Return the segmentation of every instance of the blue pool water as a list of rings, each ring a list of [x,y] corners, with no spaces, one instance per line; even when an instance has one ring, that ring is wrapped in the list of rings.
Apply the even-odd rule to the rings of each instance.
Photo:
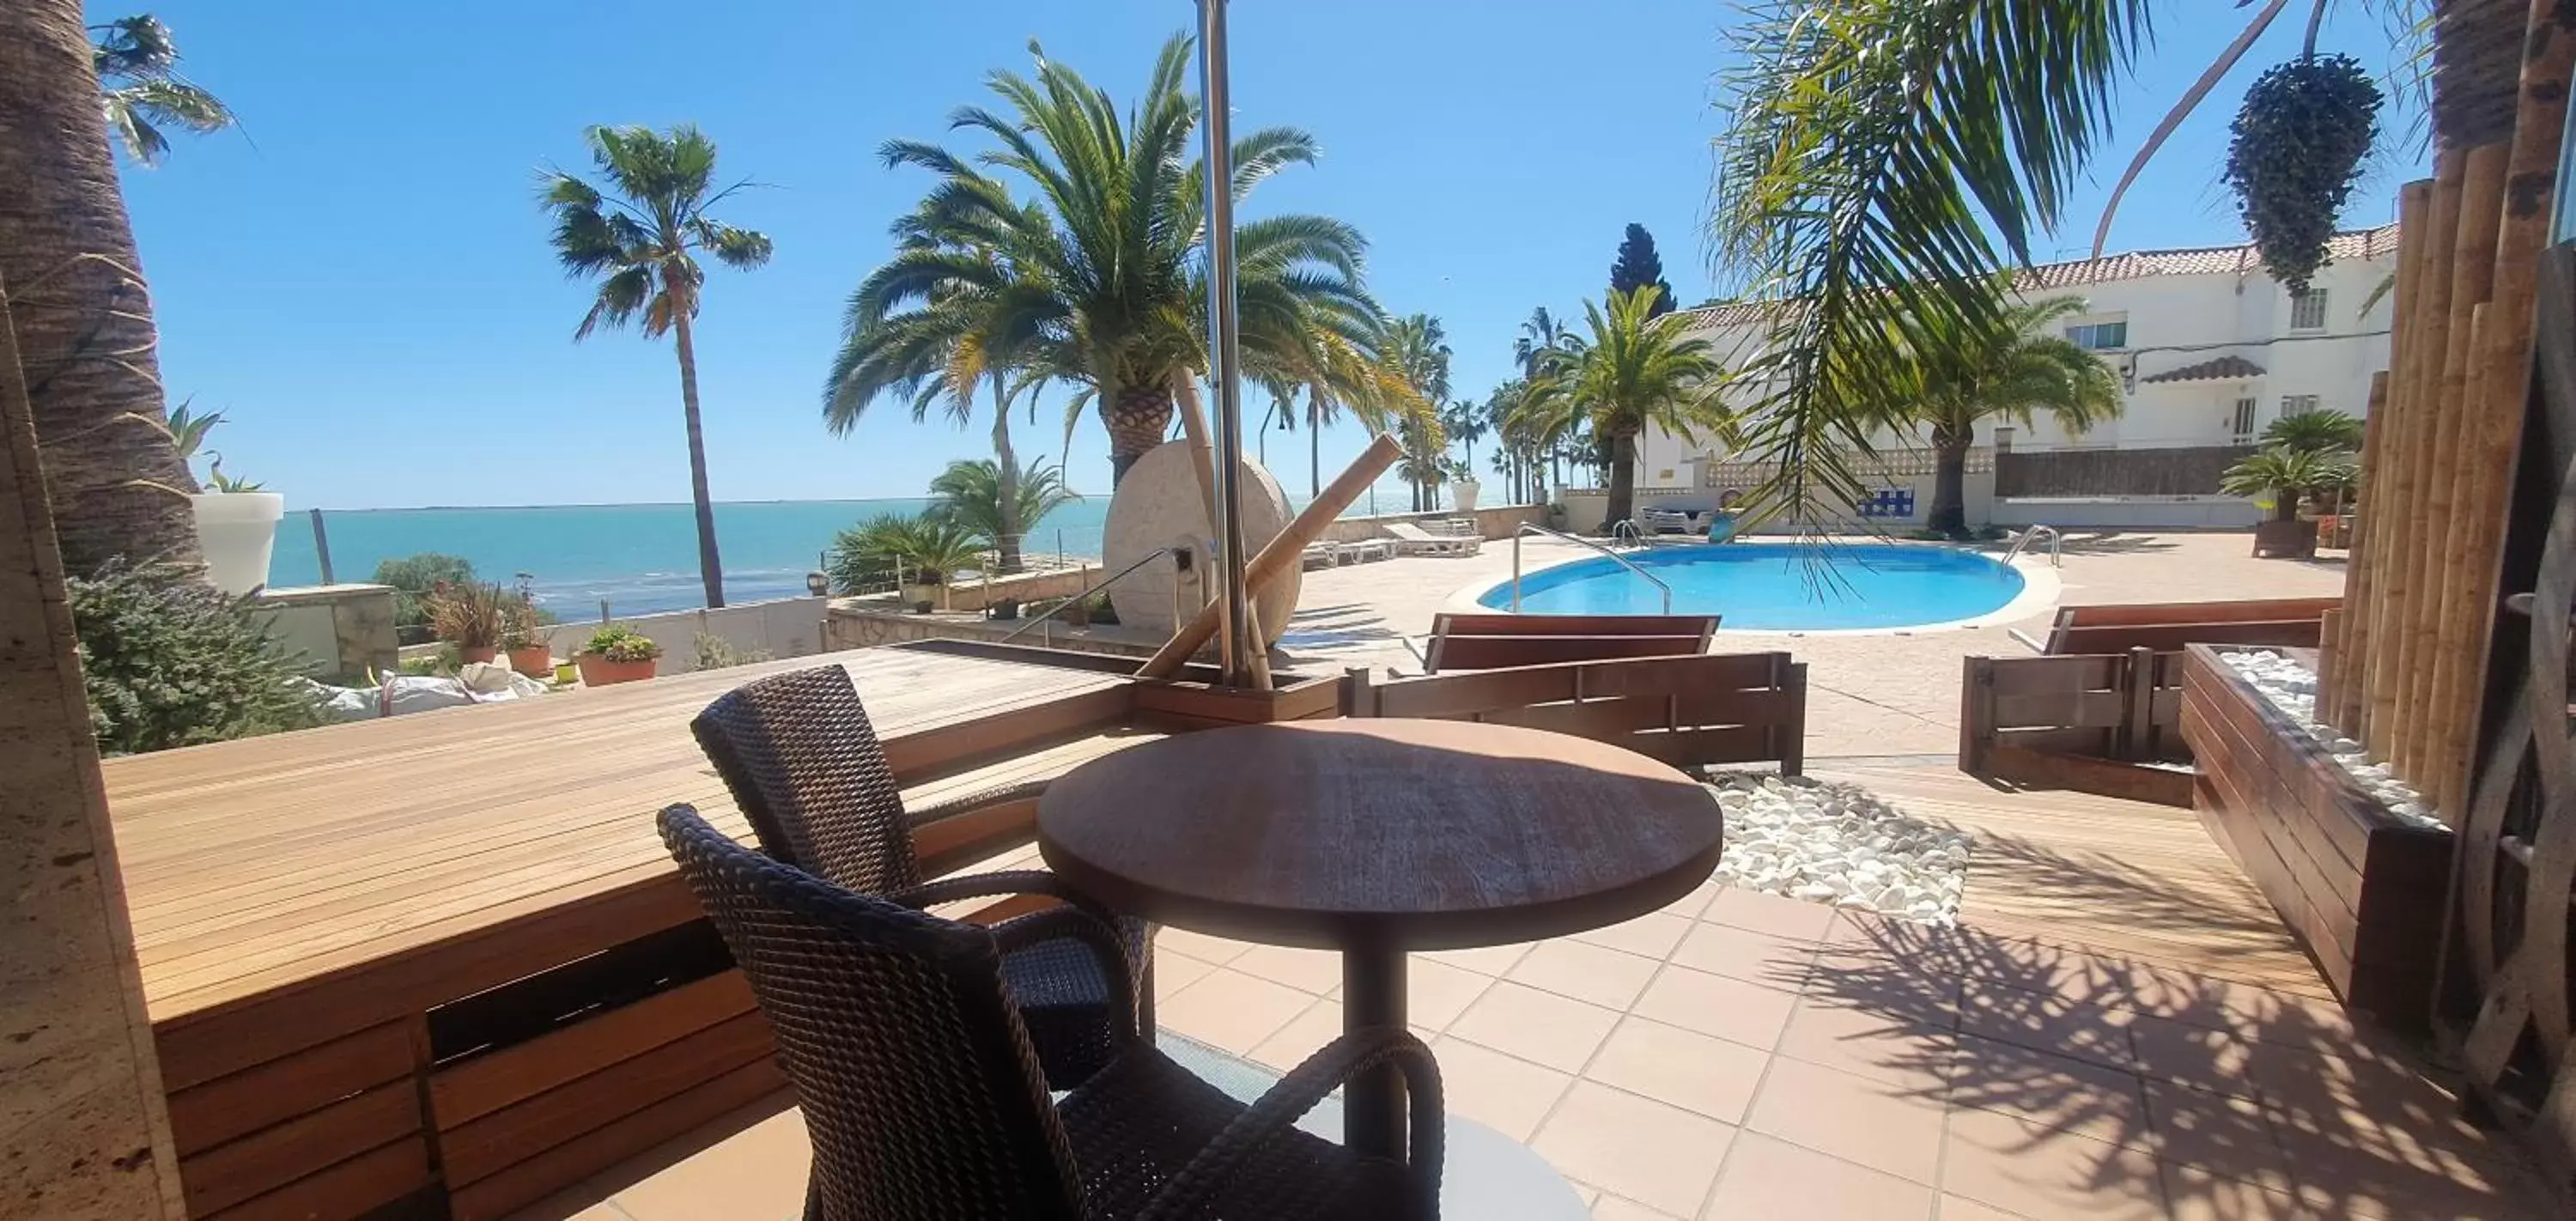
[[[2025,587],[2023,575],[1982,555],[1949,547],[1883,544],[1845,545],[1731,543],[1664,548],[1628,557],[1672,587],[1674,614],[1720,613],[1724,630],[1811,630],[1885,628],[1945,622],[1988,614],[2008,604]],[[1595,558],[1546,569],[1522,578],[1521,612],[1546,614],[1659,614],[1661,592],[1609,558]],[[1500,610],[1511,607],[1511,585],[1505,580],[1478,598],[1482,605]]]

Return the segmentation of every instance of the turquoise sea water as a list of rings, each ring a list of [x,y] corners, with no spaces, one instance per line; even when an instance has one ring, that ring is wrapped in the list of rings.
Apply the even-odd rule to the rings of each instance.
[[[1982,555],[1952,548],[1885,544],[1862,544],[1824,548],[1806,544],[1724,544],[1665,548],[1627,557],[1671,586],[1673,614],[1722,614],[1721,628],[1754,630],[1811,630],[1880,628],[1945,622],[1988,614],[2008,604],[2025,587],[2022,574]],[[1520,609],[1539,614],[1653,614],[1661,612],[1661,591],[1611,559],[1601,558],[1560,565],[1524,578]],[[1478,598],[1484,606],[1508,608],[1512,591],[1505,581]],[[1833,580],[1819,585],[1810,566],[1828,564]]]
[[[380,560],[439,551],[466,557],[481,578],[509,583],[525,572],[541,604],[565,615],[593,614],[604,597],[615,615],[693,608],[703,603],[691,507],[683,503],[642,505],[326,510],[324,516],[336,579],[364,582]],[[729,603],[800,595],[835,533],[877,513],[916,513],[930,504],[925,498],[721,503],[715,509]],[[1110,499],[1103,494],[1074,502],[1049,515],[1029,534],[1026,549],[1096,559]],[[321,577],[308,512],[292,508],[278,532],[269,583],[281,587],[317,583]],[[1377,504],[1386,511],[1402,510],[1404,491],[1379,489]]]

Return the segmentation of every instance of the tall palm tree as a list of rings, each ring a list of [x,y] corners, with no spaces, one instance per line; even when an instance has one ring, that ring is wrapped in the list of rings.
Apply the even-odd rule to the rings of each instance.
[[[175,126],[197,134],[210,134],[235,125],[235,116],[217,96],[176,72],[180,56],[167,26],[149,13],[117,19],[90,29],[98,36],[93,51],[93,65],[100,84],[100,100],[109,129],[134,161],[148,167],[157,165],[170,148],[162,127]]]
[[[1114,478],[1168,434],[1177,389],[1207,367],[1204,322],[1205,170],[1190,153],[1199,104],[1182,86],[1192,42],[1177,35],[1162,48],[1142,99],[1124,118],[1108,94],[1038,50],[1035,80],[1002,70],[987,79],[1004,110],[968,106],[955,112],[951,126],[980,133],[998,147],[970,160],[931,143],[894,140],[880,150],[888,164],[922,167],[941,176],[919,211],[938,243],[905,246],[854,292],[844,363],[864,368],[891,320],[929,311],[947,294],[980,294],[991,298],[988,360],[1080,386],[1068,404],[1069,415],[1096,406],[1110,434]],[[1235,235],[1242,349],[1247,369],[1300,347],[1319,313],[1358,327],[1376,314],[1361,284],[1362,238],[1348,225],[1315,215],[1282,215],[1238,223]],[[1235,141],[1230,189],[1237,200],[1279,169],[1315,160],[1313,137],[1292,128],[1266,128]],[[1026,206],[988,168],[1009,175],[1036,193]],[[999,265],[964,253],[987,247],[1000,253]]]
[[[1731,420],[1716,394],[1724,371],[1707,340],[1691,332],[1684,314],[1654,314],[1661,289],[1650,286],[1608,296],[1606,308],[1585,302],[1589,338],[1579,346],[1558,350],[1526,393],[1515,417],[1544,442],[1557,441],[1583,426],[1609,441],[1612,455],[1607,525],[1628,519],[1633,513],[1636,439],[1649,424],[1690,439],[1703,430],[1731,433]]]
[[[77,0],[32,0],[0,6],[0,135],[0,280],[26,381],[62,558],[73,575],[95,574],[113,556],[201,563],[189,495],[198,490],[167,429],[151,306],[109,144],[92,44]]]
[[[1434,407],[1421,418],[1408,418],[1397,428],[1406,450],[1399,467],[1413,490],[1413,511],[1422,512],[1434,507],[1435,489],[1443,479],[1440,458],[1447,448],[1436,406],[1448,398],[1451,351],[1439,318],[1417,313],[1393,320],[1384,331],[1383,357],[1422,401]]]
[[[2122,410],[2120,380],[2099,357],[2062,336],[2057,323],[2086,309],[2081,298],[2062,296],[2002,306],[1992,328],[1967,336],[1940,335],[1916,341],[1913,361],[1885,374],[1913,392],[1906,420],[1927,429],[1935,460],[1935,488],[1926,525],[1960,540],[1969,537],[1964,508],[1964,471],[1978,421],[1990,418],[2008,419],[2027,427],[2038,413],[2047,412],[2071,433],[2081,433]]]
[[[597,294],[573,337],[579,342],[603,322],[615,329],[637,319],[646,339],[672,334],[678,359],[702,580],[707,607],[724,607],[722,571],[708,482],[692,326],[702,303],[703,271],[696,257],[703,250],[730,267],[749,271],[768,262],[773,249],[770,237],[714,219],[709,211],[748,183],[715,188],[716,145],[693,125],[681,125],[661,134],[640,126],[588,128],[584,138],[607,192],[564,170],[548,170],[541,175],[541,201],[557,224],[551,243],[569,277],[600,280]]]
[[[1398,422],[1429,412],[1429,406],[1378,349],[1384,338],[1382,327],[1353,328],[1319,323],[1305,327],[1305,344],[1289,351],[1265,352],[1257,362],[1248,362],[1258,381],[1277,395],[1305,394],[1310,466],[1310,497],[1320,496],[1320,433],[1347,410],[1374,435],[1391,430]],[[1283,428],[1294,429],[1294,412],[1281,416]]]

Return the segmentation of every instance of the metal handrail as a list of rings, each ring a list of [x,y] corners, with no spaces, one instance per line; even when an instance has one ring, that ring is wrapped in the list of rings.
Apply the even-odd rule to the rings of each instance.
[[[1661,591],[1663,613],[1670,616],[1672,608],[1672,590],[1666,582],[1643,569],[1624,556],[1592,540],[1525,522],[1520,525],[1513,536],[1513,559],[1511,608],[1514,613],[1519,613],[1521,600],[1522,558],[1521,538],[1530,534],[1539,534],[1575,543],[1596,551],[1653,584]]]
[[[1611,525],[1610,534],[1611,545],[1614,549],[1623,542],[1641,549],[1647,546],[1647,542],[1642,532],[1633,519],[1623,519]]]
[[[2049,541],[2052,566],[2062,568],[2062,539],[2058,531],[2051,527],[2040,524],[2033,524],[2025,529],[2008,549],[2001,562],[2007,567],[2040,535],[2045,534]]]
[[[1007,643],[1047,623],[1069,607],[1079,603],[1086,603],[1095,594],[1147,564],[1156,560],[1170,557],[1185,548],[1169,548],[1152,551],[1113,574],[1095,583],[1071,598],[1065,599],[1002,637],[999,643]]]

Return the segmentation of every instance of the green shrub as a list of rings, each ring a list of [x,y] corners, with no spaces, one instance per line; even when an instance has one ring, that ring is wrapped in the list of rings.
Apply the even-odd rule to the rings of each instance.
[[[247,598],[236,598],[214,589],[186,570],[164,565],[134,566],[113,560],[91,577],[70,579],[69,595],[96,738],[103,754],[140,753],[313,726],[322,723],[318,702],[300,664],[277,645]]]
[[[584,645],[582,652],[600,656],[609,661],[634,662],[654,660],[662,655],[663,649],[647,636],[622,625],[604,626],[594,633]]]
[[[696,670],[713,670],[772,659],[772,654],[765,649],[741,650],[726,638],[712,633],[700,631],[693,636]]]
[[[425,643],[432,638],[426,596],[440,584],[461,585],[475,581],[474,568],[464,557],[441,553],[419,553],[407,557],[379,561],[370,581],[395,588],[397,632],[402,644]]]

